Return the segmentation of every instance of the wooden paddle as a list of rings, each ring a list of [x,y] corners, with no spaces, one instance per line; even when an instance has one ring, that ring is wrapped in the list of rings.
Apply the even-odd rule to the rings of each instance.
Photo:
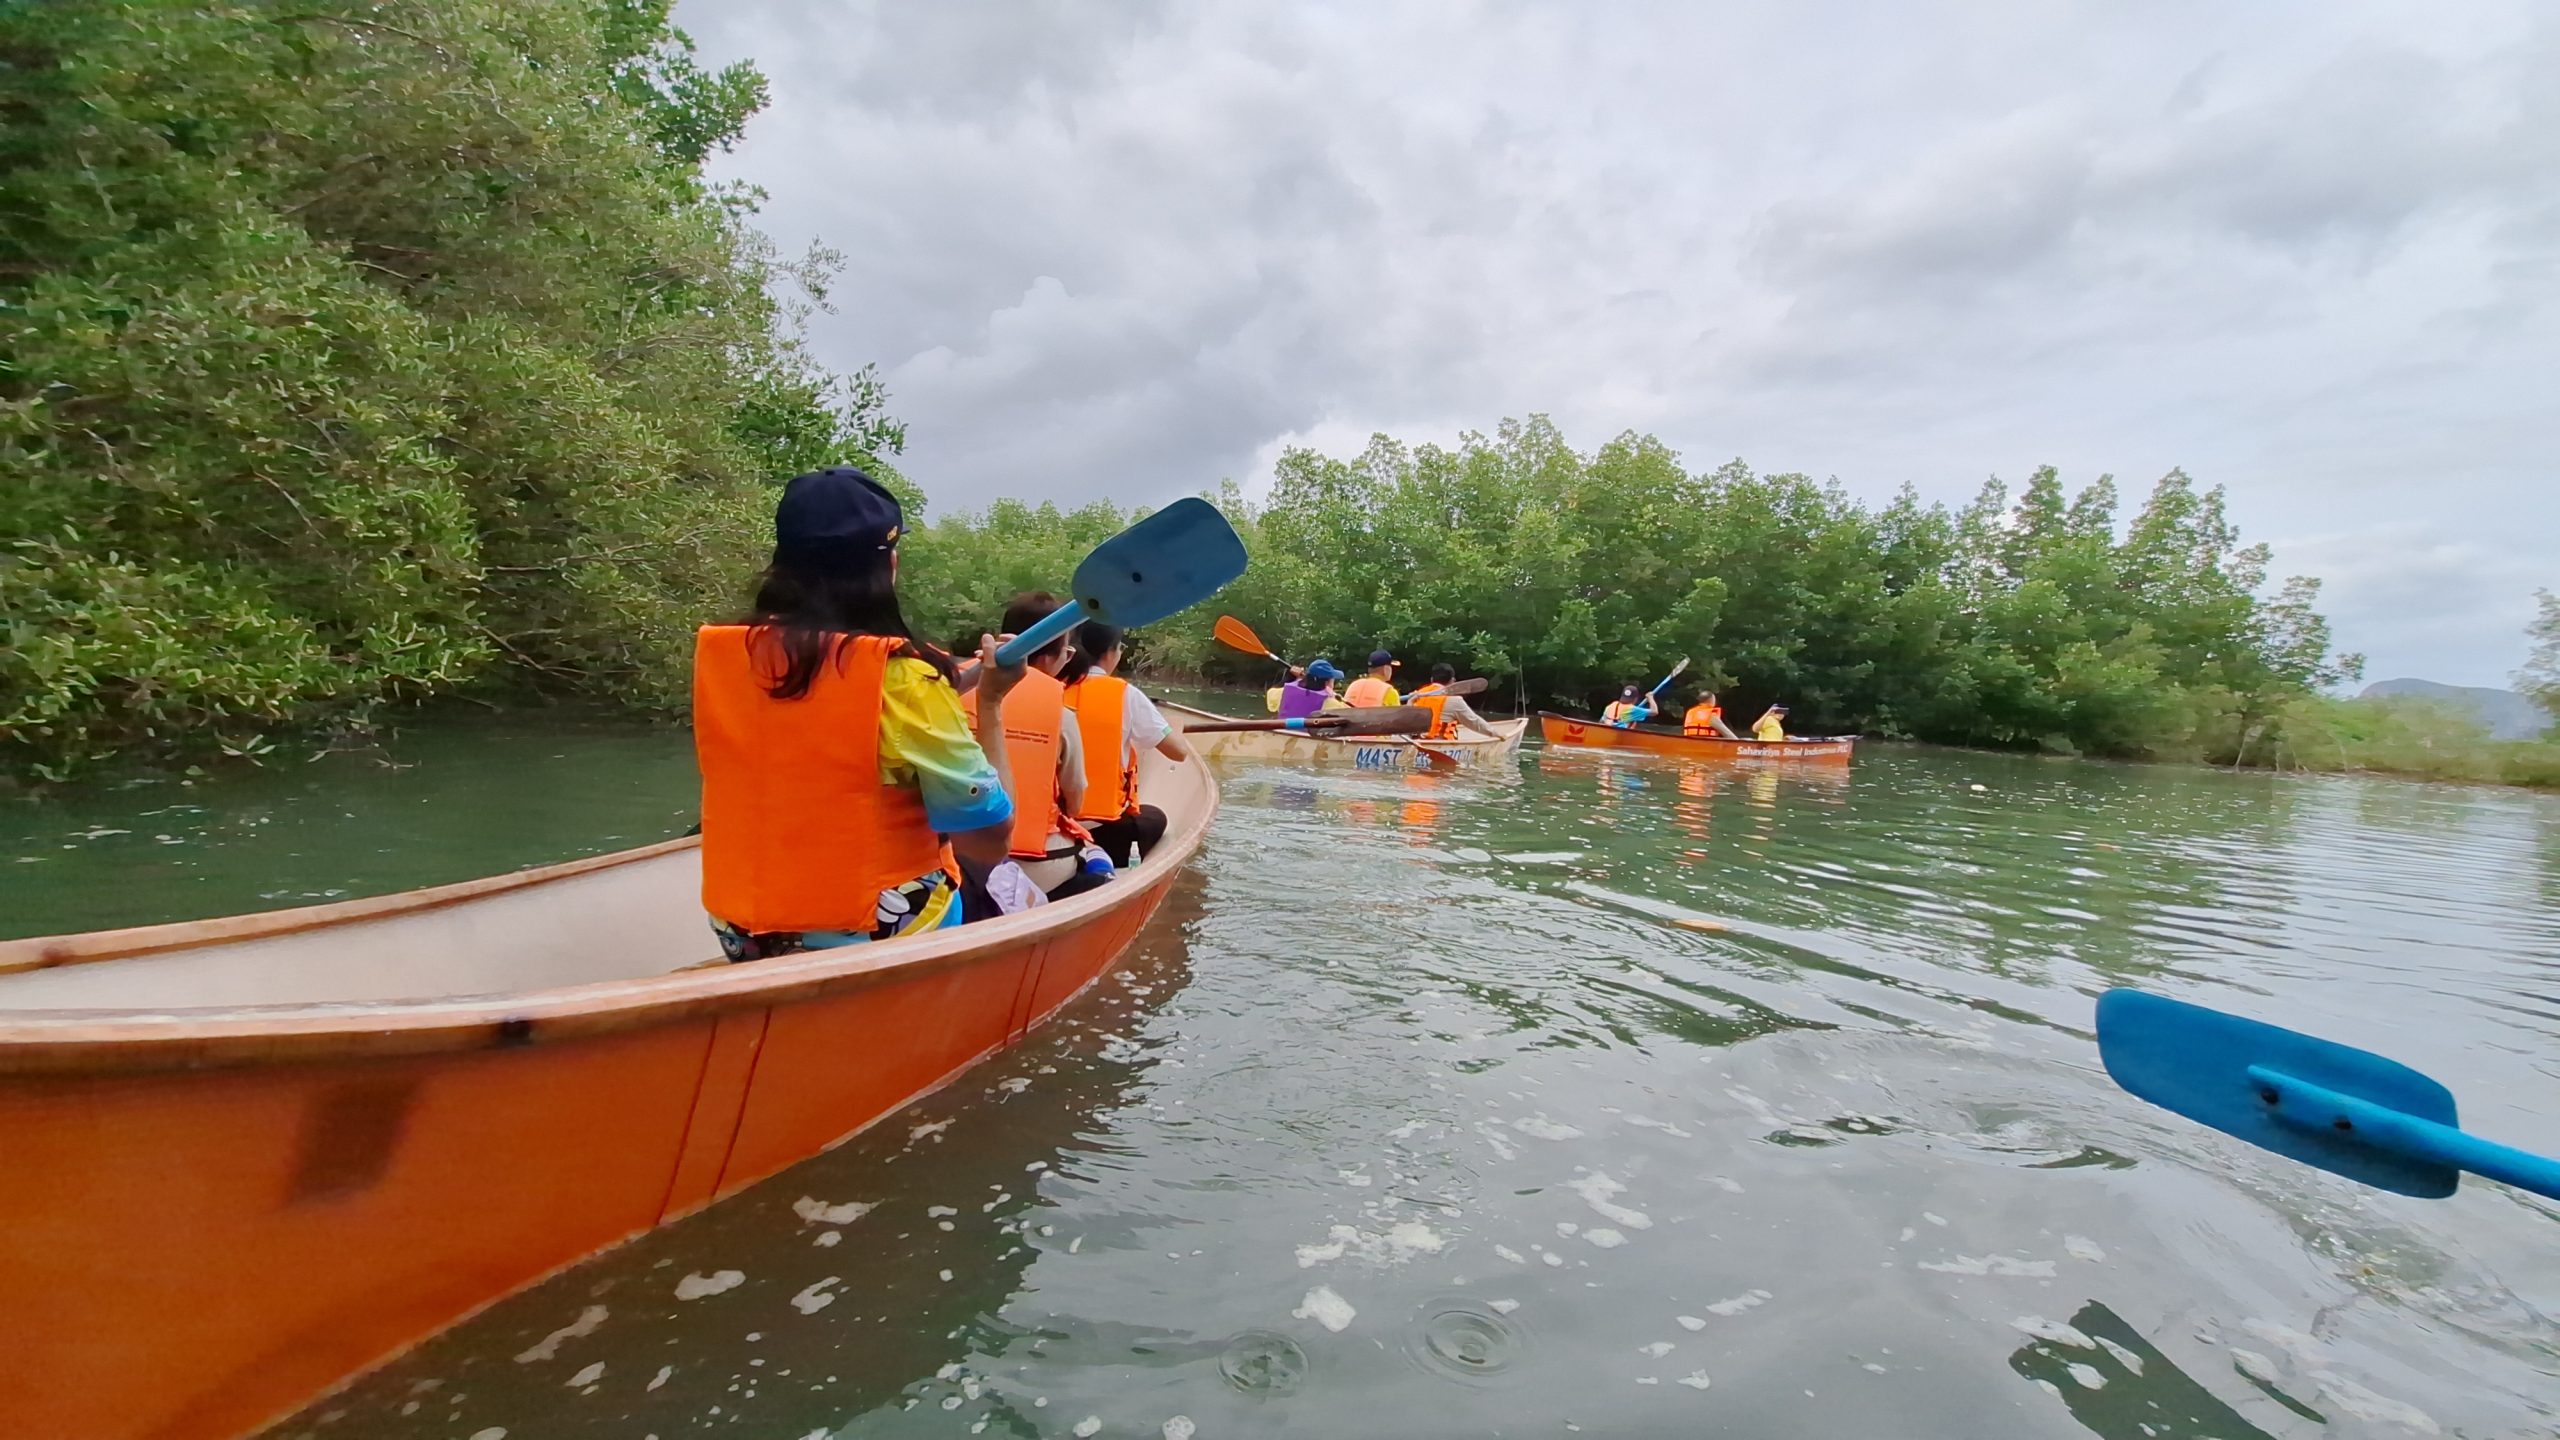
[[[2560,1160],[2497,1144],[2459,1129],[2455,1099],[2440,1082],[2383,1056],[2205,1007],[2120,987],[2102,994],[2095,1013],[2099,1047],[2108,1075],[2133,1095],[2259,1147],[2382,1189],[2424,1199],[2455,1194],[2460,1172],[2476,1173],[2542,1196],[2560,1199]]]
[[[1416,706],[1334,709],[1309,716],[1285,719],[1260,719],[1186,724],[1184,733],[1210,733],[1264,731],[1294,731],[1367,736],[1415,735],[1428,731],[1432,722],[1429,710]]]
[[[1219,642],[1242,653],[1260,656],[1286,666],[1290,663],[1269,649],[1252,629],[1232,616],[1220,615],[1215,622],[1212,633]]]
[[[1463,697],[1483,693],[1490,687],[1489,679],[1478,677],[1453,682],[1445,686],[1434,687],[1427,684],[1406,697],[1409,702],[1417,698]],[[1432,692],[1426,695],[1423,691]]]

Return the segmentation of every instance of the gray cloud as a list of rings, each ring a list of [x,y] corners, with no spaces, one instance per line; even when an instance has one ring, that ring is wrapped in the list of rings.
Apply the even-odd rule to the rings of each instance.
[[[2231,489],[2233,515],[2289,569],[2325,574],[2341,643],[2370,652],[2377,672],[2503,684],[2534,583],[2560,584],[2560,406],[2560,21],[2524,1],[2435,12],[2335,3],[1994,12],[1846,3],[1794,7],[1420,3],[1387,7],[1022,3],[994,7],[841,4],[839,0],[684,0],[678,15],[714,57],[752,56],[773,79],[775,102],[727,168],[771,193],[764,224],[788,247],[823,237],[852,263],[813,341],[831,364],[880,363],[911,432],[910,469],[941,506],[972,506],[1004,493],[1156,501],[1231,477],[1257,484],[1284,443],[1355,449],[1374,428],[1427,439],[1542,409],[1588,446],[1627,426],[1655,431],[1701,466],[1738,453],[1764,469],[1804,469],[1878,498],[1906,481],[1947,500],[2049,460],[2077,482],[2111,470],[2134,496],[2172,465]]]

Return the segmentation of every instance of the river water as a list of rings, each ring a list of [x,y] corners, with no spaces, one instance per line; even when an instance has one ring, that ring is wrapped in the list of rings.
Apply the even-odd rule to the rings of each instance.
[[[2089,1028],[2098,992],[2133,983],[2385,1051],[2448,1082],[2474,1131],[2560,1153],[2560,800],[2495,791],[1873,748],[1844,776],[1727,772],[1532,748],[1516,765],[1451,776],[1231,767],[1214,837],[1117,973],[1032,1040],[840,1149],[497,1306],[275,1432],[360,1437],[1258,1436],[2245,1437],[2560,1435],[2560,1207],[2475,1179],[2446,1202],[2396,1198],[2263,1154],[2129,1099],[2100,1071]],[[389,750],[0,806],[0,927],[20,934],[206,914],[429,883],[658,838],[690,821],[692,776],[682,736],[557,719],[426,726]]]

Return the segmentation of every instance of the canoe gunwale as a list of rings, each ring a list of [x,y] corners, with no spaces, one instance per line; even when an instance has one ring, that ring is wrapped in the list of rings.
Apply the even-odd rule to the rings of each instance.
[[[1199,849],[1219,806],[1217,785],[1204,764],[1197,782],[1197,810],[1132,873],[1138,878],[1017,914],[928,936],[537,990],[417,999],[140,1011],[131,1008],[0,1011],[0,1075],[82,1075],[162,1072],[374,1057],[387,1058],[508,1048],[606,1035],[851,993],[968,965],[1048,943],[1133,905],[1151,905]],[[261,914],[0,943],[0,963],[14,951],[95,942],[96,951],[49,963],[86,963],[311,930],[424,911],[698,848],[699,837],[685,837],[621,852],[401,894]],[[718,955],[706,923],[703,932],[706,959]]]
[[[1265,734],[1318,742],[1329,747],[1370,748],[1388,746],[1461,754],[1507,754],[1516,751],[1529,734],[1531,719],[1525,716],[1487,722],[1496,729],[1509,732],[1498,738],[1468,734],[1441,740],[1406,735],[1371,736],[1300,731],[1232,732],[1248,736]],[[1158,707],[1174,717],[1180,730],[1188,720],[1228,722],[1237,718],[1161,700]]]

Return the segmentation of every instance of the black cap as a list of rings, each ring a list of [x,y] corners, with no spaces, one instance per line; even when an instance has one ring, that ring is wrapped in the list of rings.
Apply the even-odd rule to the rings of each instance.
[[[1372,651],[1368,662],[1370,667],[1391,666],[1397,663],[1392,653],[1384,648]]]
[[[864,472],[848,465],[801,474],[787,483],[775,514],[776,561],[827,568],[859,568],[877,562],[878,557],[893,549],[903,530],[903,512],[898,500],[887,488]]]

